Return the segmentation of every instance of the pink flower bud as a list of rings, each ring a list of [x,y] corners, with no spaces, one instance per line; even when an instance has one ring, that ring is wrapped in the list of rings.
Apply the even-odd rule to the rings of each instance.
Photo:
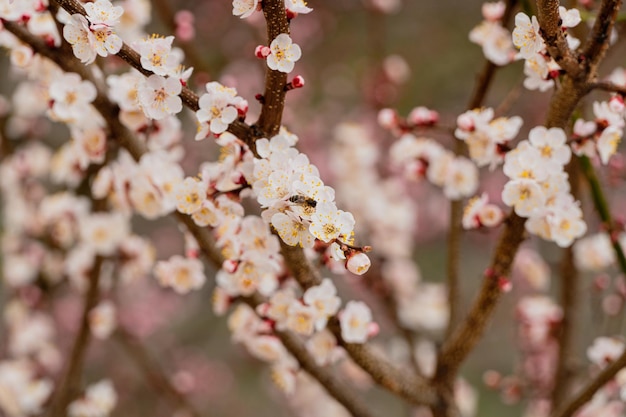
[[[501,291],[505,293],[507,293],[511,291],[513,287],[511,280],[505,277],[499,277],[498,280],[498,286]]]
[[[222,265],[222,269],[229,273],[235,273],[239,265],[239,261],[235,260],[225,260]]]
[[[177,24],[181,25],[182,24],[186,24],[190,25],[194,23],[194,17],[193,13],[188,10],[179,10],[175,15],[174,20]]]
[[[422,106],[420,106],[413,109],[408,115],[407,120],[410,124],[417,126],[429,126],[435,124],[439,120],[439,116],[437,112]]]
[[[262,45],[258,45],[255,49],[255,56],[260,59],[264,59],[271,54],[271,51],[269,47]]]
[[[300,75],[296,75],[291,82],[293,86],[293,88],[301,88],[305,85],[305,81],[303,77]]]
[[[196,259],[200,258],[199,257],[199,250],[196,248],[191,248],[186,250],[186,254],[185,252],[187,258]]]
[[[502,379],[502,377],[500,373],[496,371],[492,370],[487,370],[483,375],[483,381],[486,386],[492,389],[498,388],[499,385]]]
[[[620,95],[614,95],[609,101],[609,106],[612,111],[618,113],[620,113],[624,111],[625,106],[624,102],[624,98]]]
[[[248,111],[249,105],[248,101],[244,99],[241,100],[240,100],[235,104],[235,108],[236,108],[240,117],[242,116],[245,117]]]
[[[183,42],[189,42],[195,38],[195,30],[193,25],[186,23],[182,23],[177,25],[176,29],[175,34],[178,39]]]
[[[501,1],[494,3],[488,2],[483,4],[481,9],[483,17],[488,21],[492,21],[492,22],[501,20],[504,14],[506,7],[505,3]]]
[[[386,129],[395,129],[398,125],[398,119],[396,111],[392,109],[386,108],[379,111],[377,119],[380,126]]]
[[[367,335],[368,339],[374,337],[378,335],[380,331],[380,327],[376,322],[372,322],[368,324],[367,329]]]
[[[602,291],[606,290],[609,286],[611,282],[611,279],[609,275],[605,274],[600,274],[593,279],[593,284],[594,288],[600,291]]]
[[[287,19],[291,20],[292,19],[296,18],[298,15],[298,13],[290,10],[291,9],[286,9],[286,13]]]
[[[367,255],[361,252],[359,252],[349,257],[346,263],[346,268],[354,274],[358,275],[362,275],[368,271],[371,265],[371,261]]]
[[[457,124],[460,129],[466,131],[470,132],[474,130],[475,128],[474,120],[473,119],[470,115],[466,114],[461,114],[457,119]]]

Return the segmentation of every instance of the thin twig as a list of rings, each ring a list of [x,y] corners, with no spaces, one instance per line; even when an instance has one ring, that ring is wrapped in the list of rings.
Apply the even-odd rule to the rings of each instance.
[[[604,91],[617,93],[626,96],[626,87],[622,85],[618,85],[610,82],[604,81],[598,81],[596,82],[592,82],[588,84],[589,88],[593,90],[594,89],[602,90]]]
[[[578,314],[580,309],[579,293],[580,289],[580,276],[574,260],[574,254],[572,245],[562,251],[560,278],[560,300],[563,313],[558,339],[559,345],[558,360],[553,382],[552,403],[552,409],[557,408],[568,395],[571,385],[571,379],[574,374],[573,356],[575,355],[575,346]],[[580,196],[579,183],[580,171],[577,160],[573,159],[567,167],[572,196],[578,200]]]
[[[586,73],[590,75],[595,75],[598,64],[603,57],[609,46],[609,38],[622,2],[621,0],[603,0],[598,14],[596,17],[594,25],[583,48],[582,54],[584,58],[583,62],[587,69]]]
[[[83,309],[81,313],[79,327],[67,357],[67,361],[62,374],[52,396],[50,406],[47,415],[51,417],[66,417],[67,407],[72,399],[78,395],[80,391],[81,376],[88,347],[91,339],[91,335],[89,323],[89,312],[98,304],[99,292],[100,271],[104,260],[102,256],[96,256],[91,270],[89,274],[89,286],[85,294]]]
[[[552,415],[554,417],[571,417],[583,406],[592,399],[596,392],[608,382],[612,380],[619,371],[626,367],[626,350],[621,356],[605,368],[576,395],[561,408]]]
[[[610,212],[610,208],[603,191],[592,164],[588,157],[582,156],[580,160],[582,171],[590,185],[592,198],[594,206],[600,217],[607,232],[610,236],[620,271],[626,275],[626,258],[621,244],[617,236],[619,231],[616,227],[615,223]]]
[[[183,394],[172,385],[170,380],[164,373],[158,361],[153,358],[150,353],[137,337],[136,337],[123,328],[119,327],[113,335],[113,338],[133,361],[143,374],[147,382],[151,385],[155,392],[161,394],[177,407],[184,410],[192,417],[199,417],[200,413],[196,409]]]

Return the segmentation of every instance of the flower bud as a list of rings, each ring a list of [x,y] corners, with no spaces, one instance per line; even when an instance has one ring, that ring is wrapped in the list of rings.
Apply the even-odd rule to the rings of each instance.
[[[609,101],[609,106],[612,111],[616,113],[621,113],[623,112],[625,107],[624,100],[623,96],[619,95],[614,95]]]
[[[398,118],[396,112],[392,109],[386,108],[379,111],[377,119],[380,126],[386,129],[392,129],[398,126]]]
[[[232,260],[225,260],[222,265],[222,269],[227,272],[232,274],[232,273],[236,272],[237,269],[239,265],[239,261],[230,259]]]
[[[271,51],[269,47],[262,45],[258,45],[255,49],[255,56],[260,59],[264,59],[271,54]]]
[[[354,274],[358,275],[362,275],[368,271],[371,265],[371,261],[367,255],[361,252],[359,252],[349,257],[346,263],[346,268]]]

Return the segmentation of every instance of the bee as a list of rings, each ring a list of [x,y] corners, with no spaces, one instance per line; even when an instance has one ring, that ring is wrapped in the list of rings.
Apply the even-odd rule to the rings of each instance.
[[[302,195],[297,194],[292,196],[288,199],[291,203],[308,207],[315,208],[317,204],[316,200],[303,195]]]

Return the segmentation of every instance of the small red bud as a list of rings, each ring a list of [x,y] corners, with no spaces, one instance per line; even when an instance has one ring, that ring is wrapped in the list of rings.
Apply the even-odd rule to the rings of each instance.
[[[305,81],[303,77],[301,75],[297,75],[291,82],[294,88],[301,88],[305,85]]]
[[[262,45],[258,45],[255,49],[255,56],[260,59],[264,59],[269,55],[271,54],[271,51],[269,47]]]

